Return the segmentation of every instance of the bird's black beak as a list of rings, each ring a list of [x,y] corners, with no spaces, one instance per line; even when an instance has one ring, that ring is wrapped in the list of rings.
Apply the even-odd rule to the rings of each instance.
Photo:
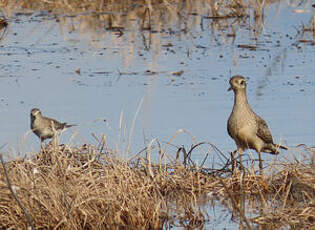
[[[229,87],[227,91],[231,91],[232,89],[232,87]]]

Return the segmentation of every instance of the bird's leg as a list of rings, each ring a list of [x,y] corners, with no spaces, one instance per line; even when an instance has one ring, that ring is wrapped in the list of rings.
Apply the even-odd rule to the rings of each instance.
[[[55,147],[59,145],[58,136],[55,134],[53,137],[51,142],[53,147]]]
[[[44,151],[44,143],[43,145],[44,141],[41,137],[40,139],[40,152]]]
[[[261,156],[260,150],[258,153],[259,161],[259,171],[260,175],[262,175],[263,167]]]
[[[55,124],[52,122],[51,121],[52,130],[54,134],[51,142],[53,147],[57,147],[55,146],[59,145],[58,137],[58,133],[55,127]]]
[[[45,145],[44,140],[43,138],[40,138],[40,152],[42,155],[44,161],[47,161],[47,157]]]
[[[242,161],[242,155],[243,149],[241,148],[239,148],[238,152],[239,150],[239,158],[240,164],[240,168],[243,172],[244,168]]]
[[[235,155],[238,150],[235,150],[231,152],[231,159],[232,163],[231,161],[232,165],[232,172],[233,174],[236,167],[236,162]]]

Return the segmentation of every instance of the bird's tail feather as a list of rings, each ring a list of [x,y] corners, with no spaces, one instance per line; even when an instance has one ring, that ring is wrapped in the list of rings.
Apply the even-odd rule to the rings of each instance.
[[[77,126],[77,124],[70,124],[64,123],[64,128],[69,128],[75,126]]]
[[[284,146],[280,145],[276,145],[276,147],[281,149],[288,150],[288,148]]]
[[[263,150],[265,152],[276,155],[280,153],[279,149],[289,150],[288,149],[288,148],[284,146],[277,144],[269,144],[271,145],[267,145],[269,146]]]

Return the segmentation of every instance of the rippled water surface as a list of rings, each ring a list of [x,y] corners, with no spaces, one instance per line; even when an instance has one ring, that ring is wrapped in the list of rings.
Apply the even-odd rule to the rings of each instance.
[[[3,143],[23,154],[39,148],[39,141],[34,134],[28,133],[30,124],[29,113],[34,106],[40,108],[44,115],[79,125],[64,133],[62,141],[75,144],[96,143],[92,133],[99,137],[106,133],[108,145],[122,150],[130,148],[130,153],[134,154],[147,144],[154,138],[158,138],[162,143],[168,141],[181,129],[187,131],[176,136],[172,143],[189,147],[193,142],[208,141],[214,144],[225,153],[235,149],[235,144],[226,132],[226,122],[233,105],[233,93],[227,91],[229,78],[235,74],[242,74],[248,78],[248,93],[249,101],[254,110],[266,120],[271,128],[275,140],[291,147],[302,143],[314,145],[315,82],[314,77],[315,46],[305,41],[314,40],[313,34],[309,32],[302,33],[302,23],[307,26],[315,10],[309,5],[303,6],[303,13],[299,13],[296,9],[282,2],[266,8],[263,27],[254,29],[254,22],[250,30],[240,21],[234,32],[230,27],[237,19],[221,21],[222,28],[214,28],[214,21],[202,14],[189,14],[186,19],[186,23],[175,23],[149,31],[139,31],[132,26],[125,30],[107,30],[101,27],[96,31],[83,23],[79,23],[82,16],[53,16],[48,13],[38,12],[27,14],[11,14],[7,16],[9,25],[0,44],[0,109],[1,121],[0,138]],[[242,45],[253,45],[258,49],[249,49]]]

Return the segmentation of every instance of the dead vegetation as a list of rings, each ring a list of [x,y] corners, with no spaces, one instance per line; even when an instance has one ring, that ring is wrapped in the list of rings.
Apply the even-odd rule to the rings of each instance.
[[[263,175],[257,175],[253,167],[249,167],[246,172],[238,171],[231,175],[229,159],[223,168],[214,170],[196,166],[191,159],[192,151],[180,150],[174,154],[178,156],[172,163],[163,163],[164,159],[158,163],[153,163],[149,157],[148,149],[144,150],[145,157],[140,154],[131,161],[124,161],[112,153],[107,153],[95,146],[85,145],[77,148],[66,146],[51,146],[30,158],[14,160],[3,164],[0,173],[0,229],[25,229],[29,227],[49,229],[170,229],[176,226],[180,226],[186,229],[201,229],[206,228],[207,223],[212,221],[203,206],[210,206],[211,200],[216,200],[227,208],[235,221],[252,229],[257,225],[266,229],[311,229],[315,220],[315,207],[314,203],[315,193],[315,174],[314,165],[307,160],[268,166]],[[183,163],[179,161],[179,153],[186,153]],[[311,149],[306,149],[304,153],[312,155],[315,151]],[[5,173],[4,168],[8,172],[9,186]],[[218,154],[215,150],[211,154]]]
[[[237,32],[241,27],[245,27],[252,31],[255,36],[259,37],[264,25],[264,11],[269,6],[280,1],[278,0],[257,1],[255,0],[226,0],[222,1],[206,0],[192,1],[170,0],[155,1],[149,0],[141,0],[133,1],[129,0],[103,1],[91,1],[87,0],[79,1],[72,1],[56,0],[52,1],[40,0],[25,0],[14,2],[8,0],[4,0],[0,2],[3,9],[3,14],[7,17],[11,17],[16,14],[21,15],[32,15],[36,18],[42,17],[45,20],[56,20],[62,27],[71,32],[75,30],[81,33],[94,32],[99,36],[107,32],[112,32],[116,37],[127,36],[125,32],[148,32],[151,34],[165,34],[176,35],[183,34],[187,35],[194,27],[202,29],[200,30],[210,29],[212,34],[217,34],[220,41],[222,36],[229,40],[235,38]],[[158,39],[150,37],[144,35],[144,40]],[[152,41],[145,41],[147,46],[151,46]],[[132,38],[137,35],[133,34],[129,37]]]
[[[174,37],[180,40],[192,40],[204,31],[210,34],[209,45],[214,46],[225,44],[235,45],[240,49],[247,49],[251,51],[267,51],[279,46],[280,40],[270,43],[270,34],[265,35],[261,32],[265,31],[270,23],[266,13],[271,7],[276,8],[280,6],[280,0],[266,0],[262,1],[252,0],[224,0],[220,1],[210,0],[187,1],[175,0],[163,0],[159,1],[145,0],[88,1],[90,0],[74,1],[56,0],[52,1],[42,0],[24,0],[18,1],[2,0],[1,4],[3,17],[8,19],[9,23],[17,18],[24,20],[37,20],[47,23],[56,22],[60,28],[60,32],[65,39],[70,42],[75,34],[89,40],[91,45],[95,47],[103,47],[110,43],[113,47],[117,46],[126,48],[118,51],[123,58],[124,67],[132,64],[136,57],[144,55],[137,52],[137,44],[142,43],[145,50],[152,50],[155,58],[164,52],[169,53],[176,53]],[[294,45],[303,44],[314,45],[314,39],[307,36],[298,36]],[[190,44],[187,48],[186,56],[190,56],[197,49],[206,50],[210,47]],[[286,3],[293,9],[308,5],[309,1],[293,1],[294,4]],[[300,30],[305,31],[310,29],[314,30],[314,23],[311,28],[303,26]],[[239,44],[239,38],[245,36],[246,40]],[[167,42],[164,38],[170,38]],[[241,55],[245,58],[249,55]],[[103,55],[102,50],[99,55]],[[238,56],[234,56],[236,61]]]

